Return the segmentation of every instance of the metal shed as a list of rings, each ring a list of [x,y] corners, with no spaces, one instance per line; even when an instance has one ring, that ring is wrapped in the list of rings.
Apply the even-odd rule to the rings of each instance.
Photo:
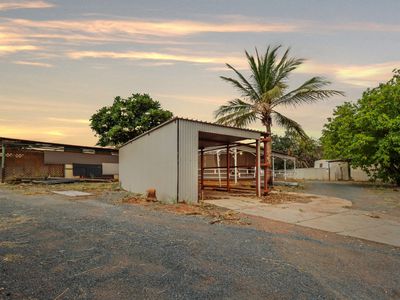
[[[203,154],[207,148],[224,147],[228,148],[244,141],[249,141],[256,144],[257,154],[257,160],[256,167],[257,171],[256,186],[257,194],[260,194],[260,140],[263,136],[262,132],[225,126],[201,121],[179,118],[174,118],[133,139],[122,146],[119,151],[119,157],[120,161],[119,168],[120,181],[122,188],[132,192],[144,194],[147,190],[152,188],[156,189],[158,200],[165,202],[184,202],[194,203],[198,201],[199,195],[199,159],[202,160]],[[204,185],[201,177],[200,184],[200,191]],[[229,191],[229,179],[227,183]]]

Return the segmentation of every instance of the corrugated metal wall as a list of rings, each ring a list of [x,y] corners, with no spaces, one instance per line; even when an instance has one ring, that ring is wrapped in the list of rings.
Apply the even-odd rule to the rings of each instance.
[[[157,193],[158,200],[165,202],[177,202],[177,143],[178,141],[177,120],[159,128],[141,137],[122,147],[119,151],[119,173],[121,185],[124,189],[132,192],[144,194],[148,188],[155,188]]]
[[[80,164],[96,164],[96,165],[104,163],[118,163],[118,159],[119,159],[118,155],[91,154],[80,153],[66,152],[48,151],[44,151],[44,160],[45,164],[73,164],[71,163]]]
[[[256,139],[260,137],[259,133],[240,130],[240,129],[221,127],[210,124],[207,124],[178,119],[179,137],[179,201],[183,201],[191,203],[196,203],[198,200],[198,155],[199,132],[206,132],[241,137],[244,139],[252,138]]]

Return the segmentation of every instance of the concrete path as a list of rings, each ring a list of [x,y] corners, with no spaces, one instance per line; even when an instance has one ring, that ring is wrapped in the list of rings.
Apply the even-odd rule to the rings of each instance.
[[[340,182],[331,182],[310,181],[302,183],[304,189],[299,189],[298,192],[302,192],[319,195],[332,197],[336,197],[352,201],[352,208],[357,209],[386,214],[395,217],[400,221],[400,189],[387,187],[366,183]]]
[[[206,200],[205,202],[247,214],[284,222],[336,233],[341,235],[350,236],[372,241],[400,247],[400,223],[399,221],[384,214],[375,214],[368,211],[351,209],[352,204],[351,201],[333,197],[328,197],[313,195],[309,196],[313,196],[310,203],[298,203],[270,204],[262,203],[259,199],[240,197],[230,197],[225,199],[211,200]]]

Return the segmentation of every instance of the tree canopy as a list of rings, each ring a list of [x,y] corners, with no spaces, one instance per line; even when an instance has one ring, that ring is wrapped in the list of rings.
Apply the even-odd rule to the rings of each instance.
[[[279,51],[281,46],[272,47],[268,46],[266,52],[260,55],[256,48],[255,55],[250,55],[246,50],[245,54],[250,68],[250,76],[247,78],[231,65],[227,63],[227,67],[235,73],[236,78],[221,76],[222,79],[230,84],[239,91],[240,97],[230,101],[225,105],[221,106],[215,113],[218,123],[240,127],[244,127],[258,120],[266,127],[266,132],[271,134],[271,128],[273,120],[278,125],[288,130],[295,130],[300,136],[307,137],[300,124],[284,115],[278,111],[279,107],[284,107],[289,106],[296,107],[303,104],[312,103],[323,100],[335,95],[344,95],[339,91],[324,88],[331,83],[323,77],[313,77],[307,80],[296,88],[289,90],[288,80],[292,72],[298,68],[304,61],[304,59],[289,56],[290,48],[286,49],[279,58]]]
[[[400,186],[400,70],[395,70],[393,78],[373,89],[367,89],[356,103],[345,103],[335,109],[333,118],[328,119],[328,123],[324,125],[323,135],[321,139],[325,158],[341,158],[350,159],[353,166],[360,167],[367,172],[374,178],[379,178],[386,182],[393,182]]]
[[[302,167],[306,168],[313,167],[315,160],[321,159],[322,155],[322,149],[319,140],[311,138],[307,138],[305,139],[301,136],[295,131],[291,131],[287,130],[283,136],[276,135],[272,135],[272,149],[275,151],[284,152],[285,154],[292,155],[297,157],[297,163],[298,167]],[[280,166],[277,167],[280,168]]]
[[[154,100],[147,94],[136,93],[127,98],[115,97],[114,101],[112,105],[103,107],[93,114],[90,120],[90,126],[99,138],[98,145],[104,146],[113,145],[118,146],[147,131],[154,127],[159,125],[173,117],[173,115],[170,111],[162,109],[160,103]]]

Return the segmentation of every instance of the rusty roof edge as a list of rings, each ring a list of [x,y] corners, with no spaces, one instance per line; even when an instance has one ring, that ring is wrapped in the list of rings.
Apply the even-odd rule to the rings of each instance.
[[[113,151],[119,150],[115,147],[109,147],[93,146],[79,145],[50,142],[32,140],[16,138],[2,137],[0,135],[0,141],[6,140],[25,143],[30,143],[34,144],[35,143],[45,145],[62,146],[73,147],[89,149],[108,150]]]

